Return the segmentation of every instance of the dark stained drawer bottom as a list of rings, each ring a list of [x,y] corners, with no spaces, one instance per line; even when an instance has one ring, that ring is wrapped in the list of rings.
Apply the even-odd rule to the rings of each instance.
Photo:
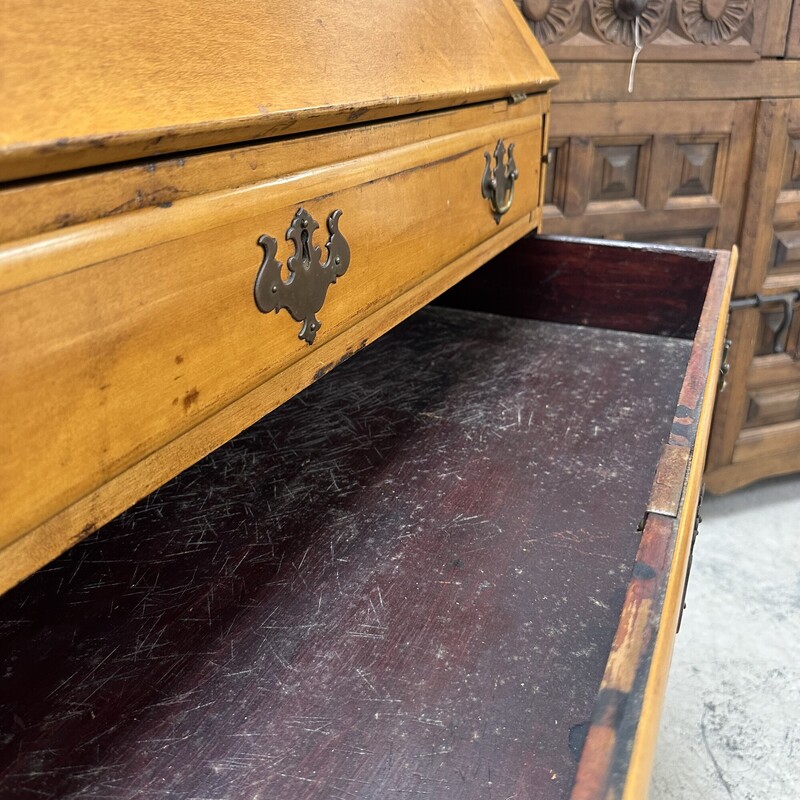
[[[661,447],[669,435],[693,341],[436,308],[421,312],[0,599],[2,634],[0,793],[1,797],[172,798],[565,798],[569,793],[641,540],[637,529],[648,501]]]

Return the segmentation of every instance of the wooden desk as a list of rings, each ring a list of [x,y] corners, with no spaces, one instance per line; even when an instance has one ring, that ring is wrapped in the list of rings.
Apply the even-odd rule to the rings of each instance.
[[[30,12],[29,4],[12,2],[0,41],[7,62],[0,104],[11,112],[0,145],[0,416],[3,420],[0,539],[1,651],[11,654],[0,684],[3,730],[0,794],[78,796],[385,797],[387,792],[469,796],[639,797],[644,792],[689,557],[734,268],[728,253],[524,238],[541,223],[553,70],[510,0],[397,4],[377,14],[369,3],[229,3],[207,0],[198,26],[196,6],[64,3]],[[378,342],[386,332],[455,285],[443,301],[458,310],[429,310]]]

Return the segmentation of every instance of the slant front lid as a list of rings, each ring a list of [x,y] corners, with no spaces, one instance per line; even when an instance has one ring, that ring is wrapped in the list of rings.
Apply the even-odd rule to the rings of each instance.
[[[154,2],[150,0],[48,0],[32,4],[26,0],[5,0],[0,28],[0,181],[194,148],[237,142],[487,100],[521,92],[543,91],[557,82],[556,74],[510,0],[302,0],[219,0]]]

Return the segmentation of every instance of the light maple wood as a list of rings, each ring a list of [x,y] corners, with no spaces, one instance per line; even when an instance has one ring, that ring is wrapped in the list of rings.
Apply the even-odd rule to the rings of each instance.
[[[320,343],[307,357],[297,360],[272,380],[263,383],[116,476],[7,545],[0,553],[0,593],[4,592],[168,480],[178,472],[197,461],[304,388],[334,365],[375,339],[541,223],[539,208],[529,215],[509,224],[492,237],[379,308],[368,317],[357,322],[336,337]]]
[[[380,125],[353,126],[344,134],[340,131],[298,135],[281,140],[279,148],[270,142],[227,148],[202,154],[186,153],[85,173],[73,174],[35,182],[13,183],[0,189],[0,244],[146,208],[166,206],[188,198],[289,176],[301,169],[307,171],[434,139],[459,131],[493,124],[497,119],[514,120],[531,114],[536,103],[543,114],[546,108],[538,95],[526,102],[513,106],[506,100],[388,121]]]
[[[634,741],[623,796],[624,800],[637,800],[647,795],[678,622],[681,611],[696,514],[703,482],[705,462],[718,387],[717,375],[720,369],[726,333],[726,315],[718,310],[726,307],[731,297],[738,260],[738,251],[734,248],[731,254],[720,256],[715,270],[728,269],[726,282],[709,293],[704,311],[707,317],[715,315],[718,323],[705,334],[713,336],[713,345],[691,461],[685,486],[676,542],[649,673],[642,704],[642,712]],[[703,347],[703,342],[699,339],[695,344],[696,349]]]
[[[371,339],[376,312],[408,295],[396,308],[414,307],[414,297],[431,297],[430,290],[414,290],[446,268],[452,282],[495,249],[537,225],[543,116],[548,100],[540,97],[503,109],[490,106],[476,128],[474,109],[448,115],[439,135],[431,138],[429,121],[418,121],[418,140],[410,141],[406,125],[372,126],[372,134],[384,147],[361,157],[348,150],[349,132],[337,133],[351,159],[318,167],[313,140],[307,142],[312,169],[297,159],[294,174],[265,177],[255,183],[189,197],[167,208],[148,208],[13,242],[0,250],[0,337],[6,345],[0,365],[4,390],[0,400],[0,415],[10,421],[0,476],[6,507],[0,540],[5,546],[53,518],[60,519],[32,537],[34,552],[58,552],[194,461],[186,448],[172,448],[159,468],[137,468],[175,439],[185,435],[267,382],[271,387],[247,417],[252,421],[361,344],[345,333],[356,325],[364,341]],[[299,324],[286,313],[262,315],[253,302],[253,283],[263,254],[256,241],[265,232],[280,240],[300,204],[322,225],[315,244],[325,245],[324,220],[337,207],[344,211],[339,225],[351,248],[350,270],[331,289],[319,317],[323,325],[313,348],[298,339]],[[511,210],[498,226],[480,190],[485,155],[500,138],[513,143],[520,174]],[[16,581],[39,558],[0,557]],[[224,442],[247,424],[217,422],[211,441]],[[130,480],[130,489],[97,495],[112,479]],[[82,500],[81,511],[62,516],[63,510]],[[277,258],[284,262],[292,250],[281,244]],[[193,166],[200,181],[202,158]],[[138,477],[120,478],[134,468]],[[211,157],[212,184],[217,164]],[[264,155],[267,164],[279,156]]]
[[[0,106],[5,111],[0,138],[0,181],[124,160],[300,132],[545,90],[557,81],[556,74],[510,0],[421,0],[377,6],[364,0],[342,3],[311,0],[300,5],[282,2],[207,0],[200,9],[186,0],[160,4],[69,0],[38,4],[34,13],[26,0],[5,1],[0,41],[4,64],[0,86]]]

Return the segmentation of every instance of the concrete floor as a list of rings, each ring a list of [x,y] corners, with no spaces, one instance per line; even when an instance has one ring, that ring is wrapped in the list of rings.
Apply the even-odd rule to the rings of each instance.
[[[764,482],[727,496],[705,498],[682,628],[676,642],[651,785],[650,800],[761,800],[795,800],[800,797],[800,476]]]

